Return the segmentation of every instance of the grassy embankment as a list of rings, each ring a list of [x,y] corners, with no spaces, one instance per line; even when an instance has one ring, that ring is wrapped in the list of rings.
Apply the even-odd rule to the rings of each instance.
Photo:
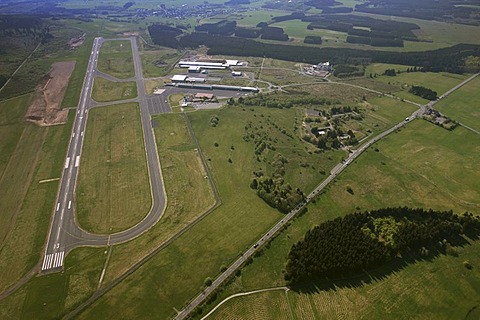
[[[112,41],[104,42],[101,47],[97,66],[98,70],[120,79],[127,79],[135,76],[131,45],[130,41],[126,40],[124,41]]]
[[[132,81],[126,82],[113,82],[101,77],[95,77],[94,82],[92,93],[92,97],[95,101],[100,102],[109,102],[121,100],[131,99],[137,97],[137,88],[136,83]]]
[[[105,295],[82,314],[80,318],[88,318],[94,314],[104,317],[116,316],[120,304],[130,306],[127,311],[122,307],[122,314],[148,317],[154,315],[167,318],[173,314],[173,307],[178,309],[201,288],[206,277],[213,277],[241,251],[254,242],[257,236],[282,217],[278,212],[268,207],[249,187],[251,172],[260,168],[269,175],[271,169],[268,164],[275,153],[281,153],[290,161],[286,165],[286,180],[294,187],[299,185],[306,191],[311,190],[322,178],[322,171],[328,171],[339,159],[343,153],[308,154],[305,150],[306,145],[297,138],[288,138],[278,130],[268,125],[266,119],[274,121],[279,128],[286,128],[287,132],[292,132],[296,110],[292,109],[283,110],[263,108],[229,108],[221,110],[193,113],[189,115],[215,178],[223,204],[216,210],[178,239]],[[266,162],[256,162],[253,150],[253,145],[242,140],[244,126],[250,121],[258,128],[263,127],[273,139],[277,138],[276,151],[270,151],[266,157]],[[210,120],[215,115],[219,116],[219,124],[215,127],[210,126]],[[135,302],[129,300],[128,296],[135,296]],[[232,158],[232,163],[227,162],[228,158]]]
[[[458,121],[480,132],[480,89],[480,78],[479,76],[453,93],[444,100],[435,105],[436,109],[450,117],[454,120]]]
[[[300,239],[308,229],[321,222],[359,210],[367,210],[391,206],[425,207],[440,210],[453,210],[458,213],[467,211],[480,214],[480,184],[479,155],[472,152],[480,142],[480,137],[462,128],[458,128],[451,132],[418,119],[405,128],[373,146],[347,169],[309,208],[309,212],[295,220],[286,231],[273,240],[270,247],[250,265],[243,269],[241,277],[234,280],[220,296],[216,303],[232,293],[285,285],[282,270],[291,246]],[[302,318],[305,311],[318,317],[337,317],[343,314],[353,318],[387,316],[394,318],[400,316],[425,314],[433,317],[450,318],[463,317],[469,309],[477,305],[480,296],[477,272],[465,268],[461,262],[468,260],[476,266],[480,261],[477,253],[479,242],[458,249],[459,257],[443,256],[432,260],[409,265],[394,273],[376,278],[377,272],[370,272],[372,278],[360,287],[343,287],[349,281],[337,282],[343,285],[333,290],[318,290],[306,295],[291,290],[287,295],[290,311],[295,317]],[[218,312],[218,318],[230,311],[231,317],[242,318],[242,313],[234,313],[241,305],[256,298],[268,304],[256,312],[252,310],[253,318],[262,318],[261,310],[269,310],[279,303],[284,304],[284,300],[275,299],[273,294],[267,293],[238,299],[238,304],[233,300]],[[353,194],[347,193],[347,187],[351,187]],[[425,295],[434,298],[425,299]]]
[[[112,233],[129,228],[137,223],[147,214],[151,204],[151,199],[142,128],[139,106],[135,104],[126,104],[92,109],[89,113],[79,175],[76,204],[78,221],[83,228],[95,233]]]

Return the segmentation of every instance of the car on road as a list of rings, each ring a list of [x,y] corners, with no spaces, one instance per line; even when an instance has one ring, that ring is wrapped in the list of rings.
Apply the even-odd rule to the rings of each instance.
[[[252,247],[256,248],[260,245],[257,243]]]
[[[411,118],[407,117],[406,116],[405,121],[409,121],[410,119]]]

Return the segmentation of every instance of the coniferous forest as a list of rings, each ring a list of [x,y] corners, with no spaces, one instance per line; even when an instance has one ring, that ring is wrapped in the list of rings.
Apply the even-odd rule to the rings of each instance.
[[[380,265],[406,254],[420,257],[438,253],[448,253],[454,251],[454,246],[466,242],[466,237],[475,239],[480,233],[480,219],[470,214],[457,215],[452,212],[442,212],[402,207],[403,208],[387,208],[369,212],[348,214],[344,217],[325,222],[308,231],[302,240],[293,245],[288,256],[285,272],[285,280],[290,284],[295,284],[324,279],[351,276]]]

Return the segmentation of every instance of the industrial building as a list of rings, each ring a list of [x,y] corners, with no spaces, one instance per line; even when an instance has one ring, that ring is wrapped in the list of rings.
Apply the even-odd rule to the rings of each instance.
[[[223,70],[227,68],[229,68],[233,66],[237,66],[240,64],[238,60],[224,60],[223,62],[219,62],[197,61],[193,61],[181,60],[177,65],[181,68],[199,67],[202,69],[214,69]]]

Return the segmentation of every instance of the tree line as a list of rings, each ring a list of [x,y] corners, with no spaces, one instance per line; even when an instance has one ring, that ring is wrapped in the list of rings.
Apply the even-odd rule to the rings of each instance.
[[[428,100],[436,100],[437,98],[437,92],[425,87],[421,86],[412,86],[409,90],[409,92],[413,94],[421,97]]]
[[[349,214],[342,218],[337,218],[323,223],[308,231],[302,240],[293,245],[289,253],[284,276],[286,281],[290,284],[295,284],[328,278],[350,276],[383,264],[402,254],[408,253],[421,256],[429,255],[431,251],[445,253],[454,246],[463,242],[465,236],[475,239],[480,233],[480,219],[472,214],[457,215],[450,211],[438,211],[399,207],[395,208],[386,208],[368,212]]]

